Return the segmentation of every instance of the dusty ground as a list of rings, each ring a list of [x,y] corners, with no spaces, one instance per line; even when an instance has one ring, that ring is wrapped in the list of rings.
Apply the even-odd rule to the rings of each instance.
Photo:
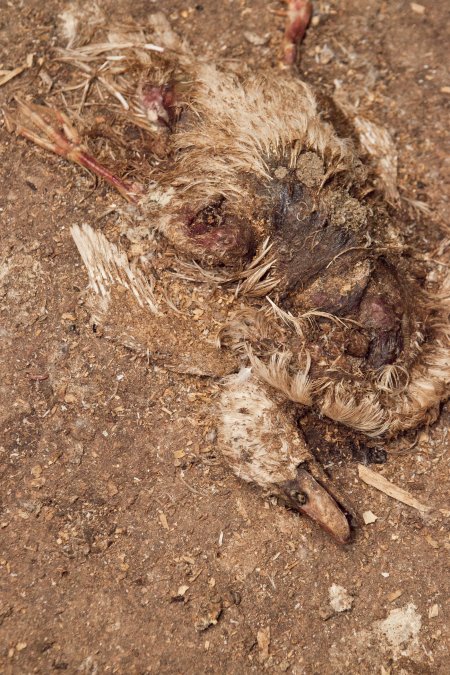
[[[0,326],[0,475],[2,480],[0,522],[0,668],[3,673],[139,673],[252,672],[331,673],[448,673],[448,616],[448,508],[448,407],[437,425],[421,432],[413,451],[399,454],[395,447],[379,471],[437,510],[425,517],[359,482],[355,463],[341,462],[337,453],[332,473],[362,511],[370,509],[379,519],[357,532],[355,544],[340,549],[313,525],[269,501],[228,474],[215,443],[214,399],[218,384],[169,372],[95,336],[87,325],[81,297],[87,279],[68,231],[73,223],[93,223],[116,197],[106,188],[92,189],[92,181],[73,167],[11,136],[0,126],[1,179]],[[404,0],[316,2],[318,24],[310,29],[303,50],[303,75],[330,93],[337,78],[360,100],[364,111],[391,129],[399,149],[401,190],[406,197],[427,201],[433,212],[411,235],[426,249],[437,245],[448,204],[445,126],[450,86],[444,67],[448,47],[445,4],[422,0],[423,14]],[[282,5],[258,0],[197,3],[124,1],[99,3],[120,16],[142,17],[157,6],[167,12],[177,30],[185,33],[197,51],[272,66],[284,19],[266,11]],[[56,0],[0,1],[0,69],[19,66],[30,52],[42,57],[58,39],[58,14],[72,3]],[[349,610],[336,614],[329,603],[332,584],[344,587],[353,599]],[[0,103],[5,103],[20,84],[20,78],[0,89]],[[200,631],[208,614],[218,623]],[[253,45],[255,33],[265,44]]]

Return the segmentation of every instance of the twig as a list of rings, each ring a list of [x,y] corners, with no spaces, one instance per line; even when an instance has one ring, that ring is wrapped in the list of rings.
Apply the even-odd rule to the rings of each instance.
[[[405,490],[392,483],[378,473],[370,469],[363,465],[359,464],[358,469],[359,477],[367,484],[389,496],[413,508],[425,513],[432,511],[433,507],[422,504]]]
[[[199,495],[197,496],[207,497],[207,495],[199,491],[198,491],[187,483],[185,479],[180,475],[178,475],[179,480],[183,483],[188,490],[194,494]]]

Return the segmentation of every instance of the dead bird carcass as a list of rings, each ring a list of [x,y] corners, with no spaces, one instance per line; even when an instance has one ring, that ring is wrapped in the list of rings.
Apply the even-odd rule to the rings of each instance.
[[[402,216],[376,190],[353,145],[321,119],[312,89],[289,70],[242,76],[194,56],[190,49],[173,34],[163,16],[154,15],[147,26],[119,32],[99,28],[94,40],[63,50],[61,58],[86,76],[79,111],[83,111],[85,133],[80,135],[73,120],[57,109],[19,100],[14,122],[18,134],[88,169],[111,184],[129,201],[151,248],[158,232],[178,254],[202,283],[233,291],[236,300],[223,305],[217,347],[197,330],[188,316],[185,321],[152,268],[157,260],[145,255],[145,236],[138,257],[127,253],[89,225],[73,225],[73,237],[89,273],[94,318],[109,336],[172,369],[207,376],[225,376],[221,401],[220,442],[223,454],[237,476],[257,484],[320,523],[342,543],[350,539],[346,499],[337,492],[309,449],[301,428],[325,420],[335,422],[336,438],[390,438],[435,419],[450,382],[449,311],[450,276],[441,275],[440,287],[432,299],[426,291],[423,270],[407,252],[402,235]],[[114,124],[83,107],[88,95],[114,111]],[[189,274],[177,274],[178,282],[190,285]],[[172,252],[164,272],[171,275],[174,257]]]

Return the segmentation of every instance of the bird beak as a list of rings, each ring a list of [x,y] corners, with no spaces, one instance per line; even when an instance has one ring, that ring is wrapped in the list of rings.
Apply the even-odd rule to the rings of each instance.
[[[297,478],[283,484],[282,491],[289,506],[301,513],[306,515],[319,524],[322,528],[328,532],[341,544],[345,544],[349,542],[351,535],[349,523],[346,516],[330,493],[304,468],[300,467],[297,470]]]

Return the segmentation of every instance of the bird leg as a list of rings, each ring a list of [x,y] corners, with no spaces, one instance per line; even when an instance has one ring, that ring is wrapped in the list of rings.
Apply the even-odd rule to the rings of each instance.
[[[113,187],[128,201],[132,203],[137,203],[143,194],[143,189],[139,184],[126,182],[116,176],[85,150],[81,144],[79,135],[67,116],[61,111],[27,103],[17,99],[20,116],[24,121],[23,125],[20,120],[15,122],[15,128],[16,134],[24,137],[47,150],[76,163],[90,171],[107,182]]]
[[[288,7],[287,12],[287,18],[282,46],[283,50],[283,65],[291,67],[295,65],[297,58],[297,49],[303,38],[311,18],[312,14],[312,2],[309,0],[287,0]]]

